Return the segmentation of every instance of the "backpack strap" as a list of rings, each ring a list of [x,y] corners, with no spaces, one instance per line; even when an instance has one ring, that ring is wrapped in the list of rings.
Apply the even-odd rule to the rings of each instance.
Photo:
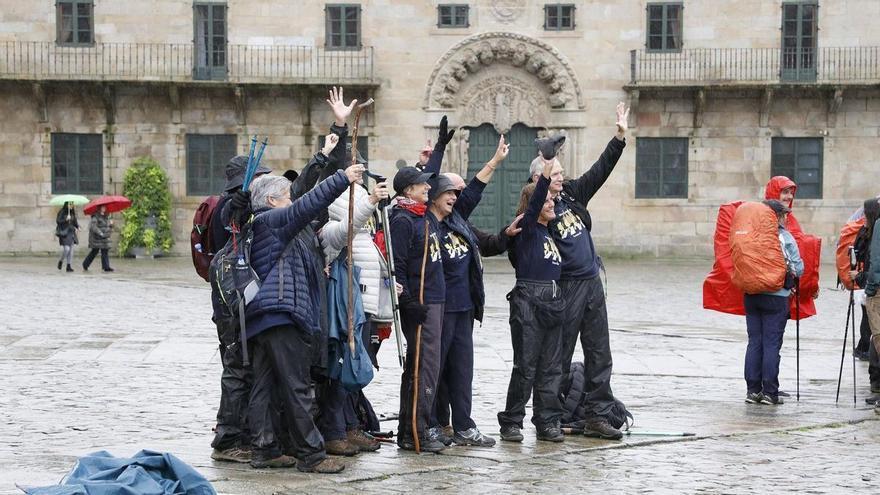
[[[243,366],[245,367],[249,366],[247,339],[246,329],[245,306],[244,299],[241,295],[239,298],[239,310],[240,332],[240,337],[242,349]]]

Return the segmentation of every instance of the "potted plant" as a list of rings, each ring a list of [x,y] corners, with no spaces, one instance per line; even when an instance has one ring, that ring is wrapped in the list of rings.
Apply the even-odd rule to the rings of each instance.
[[[167,174],[157,161],[150,157],[142,157],[135,160],[124,175],[123,194],[132,201],[132,206],[121,213],[125,223],[120,235],[119,252],[125,255],[138,255],[152,257],[156,248],[162,253],[167,253],[173,245],[170,217],[171,213],[171,198]]]

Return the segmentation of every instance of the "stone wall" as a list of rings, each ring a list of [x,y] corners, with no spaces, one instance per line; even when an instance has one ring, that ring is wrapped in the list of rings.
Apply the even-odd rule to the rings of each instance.
[[[766,127],[761,126],[761,95],[757,92],[708,93],[702,126],[695,129],[692,93],[641,94],[631,136],[673,136],[689,138],[689,192],[687,200],[635,200],[635,142],[633,138],[611,179],[591,203],[597,244],[603,253],[710,256],[714,216],[719,203],[734,199],[757,198],[770,172],[770,139],[775,136],[824,136],[824,199],[797,201],[795,210],[806,230],[820,234],[830,245],[840,222],[869,195],[878,193],[875,161],[880,147],[880,97],[876,89],[846,90],[834,123],[829,120],[827,90],[775,95]],[[175,205],[173,217],[178,253],[185,253],[192,212],[200,198],[186,196],[185,141],[186,133],[236,133],[240,150],[245,150],[250,134],[270,135],[266,162],[277,171],[303,166],[332,117],[324,102],[326,88],[247,86],[245,116],[238,115],[231,86],[181,87],[178,105],[174,105],[162,80],[117,86],[115,96],[115,123],[108,127],[100,90],[95,84],[70,82],[47,84],[48,122],[40,122],[39,105],[27,80],[0,84],[0,154],[0,252],[46,252],[56,249],[52,230],[50,133],[55,132],[91,132],[104,134],[105,193],[120,192],[124,170],[137,156],[152,154],[170,174]],[[470,4],[470,28],[437,29],[437,1],[363,0],[362,43],[374,49],[378,88],[372,91],[377,103],[367,114],[361,134],[369,136],[371,166],[390,175],[397,159],[413,162],[426,139],[434,137],[437,118],[447,112],[454,126],[462,112],[460,102],[447,109],[425,107],[425,90],[437,65],[455,45],[479,33],[515,33],[554,47],[571,70],[582,95],[578,105],[551,114],[548,128],[569,130],[571,137],[566,166],[570,176],[584,172],[614,133],[614,106],[629,97],[622,87],[629,82],[629,51],[645,46],[645,1],[576,0],[576,30],[556,32],[543,31],[543,2],[531,0],[475,0]],[[684,47],[779,47],[780,2],[761,0],[730,1],[688,0],[684,12]],[[324,1],[234,0],[229,2],[228,31],[231,44],[324,46]],[[191,43],[193,34],[191,1],[95,0],[96,42]],[[880,13],[880,2],[873,0],[820,1],[819,46],[880,46],[880,33],[873,24]],[[54,3],[0,0],[0,41],[55,41]],[[505,71],[527,83],[535,77],[509,66]],[[451,153],[446,167],[461,168],[462,154]],[[489,77],[500,66],[489,64],[480,77]],[[536,91],[550,91],[536,83]]]

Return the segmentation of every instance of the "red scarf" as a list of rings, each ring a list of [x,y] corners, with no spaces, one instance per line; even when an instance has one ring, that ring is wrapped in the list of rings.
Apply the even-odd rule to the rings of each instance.
[[[407,198],[399,198],[397,202],[397,206],[410,212],[418,216],[424,216],[427,209],[427,205]]]

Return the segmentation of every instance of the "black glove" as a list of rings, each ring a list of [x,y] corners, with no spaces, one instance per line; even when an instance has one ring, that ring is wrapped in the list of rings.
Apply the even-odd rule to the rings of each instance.
[[[550,160],[555,157],[565,141],[565,136],[558,134],[543,138],[534,139],[544,159]]]
[[[400,310],[404,312],[408,320],[418,325],[422,324],[426,321],[428,313],[428,306],[420,303],[414,297],[402,295],[399,298],[399,302]]]
[[[245,224],[250,216],[251,212],[250,201],[250,192],[239,190],[233,193],[229,202],[231,210],[230,219],[239,227]]]
[[[450,131],[448,129],[448,121],[446,116],[444,115],[441,119],[439,126],[439,131],[436,146],[435,144],[435,149],[444,149],[451,140],[455,132],[454,129]]]

